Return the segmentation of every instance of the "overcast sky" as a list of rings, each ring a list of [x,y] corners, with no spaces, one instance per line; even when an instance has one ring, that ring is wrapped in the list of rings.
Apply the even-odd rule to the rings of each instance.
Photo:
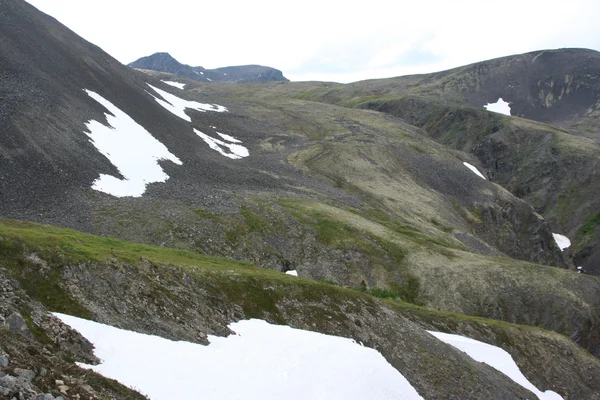
[[[343,82],[437,71],[491,58],[548,48],[582,47],[600,50],[600,0],[519,0],[489,1],[481,0],[347,1],[309,0],[291,2],[268,0],[240,0],[218,1],[173,0],[157,2],[145,0],[27,0],[33,5],[56,18],[80,35],[99,46],[125,64],[156,52],[168,52],[181,63],[208,68],[247,64],[261,64],[281,69],[290,80],[314,80]]]

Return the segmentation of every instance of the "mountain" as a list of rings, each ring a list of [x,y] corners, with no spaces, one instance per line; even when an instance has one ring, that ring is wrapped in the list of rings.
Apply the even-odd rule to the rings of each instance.
[[[184,77],[197,81],[204,82],[237,83],[247,83],[277,81],[287,82],[289,80],[283,76],[282,72],[273,68],[257,65],[232,66],[213,69],[206,69],[202,67],[192,67],[188,65],[180,63],[169,54],[162,52],[141,58],[129,64],[130,67],[138,69],[150,70],[160,72],[165,72]]]
[[[360,82],[347,85],[326,86],[316,85],[297,95],[304,99],[316,100],[338,105],[378,110],[400,118],[423,129],[428,136],[449,147],[471,153],[476,156],[490,178],[530,204],[560,232],[569,237],[573,243],[569,252],[575,263],[583,266],[589,273],[600,274],[600,200],[596,195],[600,189],[598,177],[600,128],[597,117],[600,107],[600,87],[596,79],[600,74],[600,53],[582,48],[540,51],[482,62],[439,73]],[[522,118],[510,118],[484,111],[483,105],[496,102],[499,97],[510,103],[511,114]]]
[[[215,85],[164,72],[134,70],[124,65],[22,0],[1,0],[0,186],[0,390],[13,396],[47,393],[58,396],[65,385],[69,396],[139,398],[139,394],[103,377],[80,369],[72,361],[97,362],[90,342],[48,313],[58,312],[142,333],[207,345],[209,336],[230,336],[232,322],[251,319],[348,338],[377,351],[426,399],[528,398],[533,395],[501,373],[474,360],[426,332],[430,330],[464,335],[508,350],[531,383],[570,398],[599,398],[600,366],[600,282],[596,277],[576,273],[568,252],[561,252],[553,238],[558,219],[537,212],[525,196],[517,197],[500,184],[498,169],[464,143],[475,143],[483,135],[501,132],[529,152],[543,142],[533,164],[519,164],[524,173],[536,177],[535,160],[556,156],[565,163],[593,162],[593,140],[564,127],[490,113],[482,108],[412,96],[416,108],[397,107],[404,100],[375,95],[363,98],[361,86],[311,82]],[[596,186],[595,177],[583,166],[575,171]],[[586,208],[559,185],[551,190]],[[558,156],[541,139],[555,139]],[[541,188],[544,182],[534,180],[531,188]],[[552,174],[549,182],[567,182]],[[489,122],[490,130],[477,130]]]

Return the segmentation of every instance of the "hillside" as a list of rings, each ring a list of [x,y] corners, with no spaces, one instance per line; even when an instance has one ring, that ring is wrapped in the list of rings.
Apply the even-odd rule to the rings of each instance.
[[[424,130],[428,136],[447,146],[476,155],[490,179],[528,202],[560,232],[569,237],[573,244],[568,253],[577,265],[582,265],[589,273],[600,274],[600,233],[598,221],[600,202],[596,194],[600,188],[598,175],[600,128],[596,123],[600,99],[597,77],[600,72],[600,52],[581,49],[565,49],[552,51],[541,51],[487,61],[439,73],[360,82],[346,85],[315,85],[294,92],[301,99],[316,100],[338,105],[376,110],[396,116]],[[511,114],[528,119],[506,117],[500,114],[485,112],[483,105],[496,102],[499,97],[510,103]]]
[[[282,72],[273,68],[257,65],[230,66],[213,69],[206,69],[200,66],[194,67],[180,63],[167,53],[154,53],[156,54],[141,58],[127,65],[132,68],[170,73],[181,77],[185,77],[196,81],[203,82],[240,83],[251,83],[276,81],[285,82],[289,80],[283,76]]]
[[[93,363],[89,343],[44,311],[48,309],[112,324],[118,327],[174,339],[205,343],[207,335],[229,335],[229,322],[250,318],[258,318],[274,323],[351,338],[377,350],[412,383],[421,395],[428,399],[477,398],[511,399],[527,397],[527,392],[511,383],[498,371],[473,361],[463,353],[443,344],[427,333],[423,328],[462,333],[503,347],[515,358],[528,378],[538,386],[552,389],[572,398],[598,398],[599,361],[561,335],[533,328],[433,311],[403,303],[379,300],[366,293],[254,267],[249,264],[203,256],[192,252],[147,246],[47,226],[4,220],[0,224],[0,247],[5,266],[1,271],[3,315],[14,323],[2,328],[1,345],[11,362],[9,374],[47,364],[48,355],[54,355],[53,367],[43,376],[35,377],[30,383],[43,391],[55,392],[54,379],[68,380],[71,394],[90,395],[125,389],[67,364],[71,357]],[[556,353],[572,355],[557,358]]]
[[[569,250],[563,253],[555,243],[553,232],[569,233],[577,258],[587,248],[595,255],[597,239],[593,223],[580,240],[574,233],[597,206],[597,141],[566,128],[525,119],[494,114],[459,103],[408,94],[408,97],[362,94],[372,84],[268,83],[262,85],[200,82],[167,72],[135,71],[21,0],[0,0],[0,389],[11,383],[11,390],[58,394],[55,380],[65,375],[81,396],[139,398],[139,394],[94,374],[84,374],[72,361],[94,362],[90,343],[48,313],[51,310],[120,328],[208,345],[208,335],[229,336],[230,324],[251,319],[353,339],[379,352],[426,399],[530,398],[530,393],[500,373],[441,342],[424,329],[465,335],[507,349],[525,374],[540,389],[554,390],[565,398],[599,398],[600,280],[587,274],[576,274]],[[25,380],[28,386],[15,389],[14,380]],[[561,208],[548,199],[564,199]],[[547,165],[558,165],[563,176]],[[570,185],[580,185],[576,196]]]

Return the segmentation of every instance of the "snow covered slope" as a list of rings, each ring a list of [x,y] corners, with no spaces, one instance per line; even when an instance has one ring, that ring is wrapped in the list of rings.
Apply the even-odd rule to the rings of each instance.
[[[95,354],[103,361],[99,366],[82,365],[139,390],[154,400],[184,399],[190,397],[215,400],[246,399],[266,400],[271,399],[303,400],[308,399],[349,400],[378,399],[421,400],[422,398],[407,380],[376,351],[360,345],[349,339],[275,325],[256,319],[239,321],[228,326],[237,334],[226,337],[209,336],[210,345],[206,346],[187,342],[170,340],[120,329],[71,316],[55,313],[61,320],[75,329],[95,345]]]
[[[430,331],[430,333],[440,340],[455,347],[464,352],[477,361],[485,363],[502,372],[518,384],[531,391],[541,400],[563,400],[563,398],[554,391],[548,391],[542,392],[531,383],[522,373],[510,354],[498,347],[459,335]]]

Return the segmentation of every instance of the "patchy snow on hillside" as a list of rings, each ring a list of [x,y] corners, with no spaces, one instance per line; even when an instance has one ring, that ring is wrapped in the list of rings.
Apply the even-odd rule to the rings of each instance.
[[[489,111],[503,114],[507,115],[511,115],[510,103],[506,102],[501,98],[500,97],[496,103],[489,103],[483,107]]]
[[[185,83],[183,83],[172,81],[166,81],[162,80],[162,82],[169,85],[183,90],[185,86]]]
[[[476,361],[485,363],[503,373],[518,384],[534,393],[540,400],[564,400],[561,396],[555,392],[550,390],[542,392],[533,385],[521,372],[510,354],[501,348],[469,338],[463,336],[438,332],[428,331],[433,335],[440,340],[464,352]]]
[[[62,314],[54,313],[58,318],[78,331],[95,345],[94,353],[103,361],[100,365],[81,365],[138,390],[155,400],[166,400],[191,398],[216,400],[245,399],[249,400],[286,399],[327,399],[332,400],[393,399],[416,400],[422,398],[405,378],[384,359],[376,350],[362,346],[349,339],[275,325],[256,319],[239,321],[228,326],[236,333],[227,337],[208,336],[210,344],[206,346],[137,333]]]
[[[561,251],[563,251],[571,245],[571,242],[569,238],[563,235],[556,233],[552,233],[554,239]]]
[[[295,276],[297,277],[298,275],[297,270],[289,270],[285,272],[286,274],[290,275]]]
[[[247,148],[239,144],[233,143],[228,143],[212,137],[205,134],[194,128],[194,132],[200,137],[208,144],[210,148],[217,151],[224,156],[233,159],[238,159],[250,156]],[[238,143],[242,142],[234,138],[229,137],[233,139]]]
[[[480,177],[484,179],[486,179],[485,177],[476,167],[469,163],[465,162],[462,163],[473,172]]]
[[[169,177],[158,164],[158,160],[169,160],[181,166],[182,162],[144,128],[110,102],[94,92],[84,89],[86,93],[96,101],[104,106],[112,115],[105,114],[109,127],[93,120],[87,122],[86,127],[89,132],[85,132],[99,152],[106,156],[119,171],[125,179],[121,179],[107,174],[100,174],[100,178],[94,181],[92,188],[118,197],[132,196],[139,197],[145,192],[147,183],[166,181]]]
[[[214,104],[198,103],[200,102],[185,100],[148,84],[152,89],[162,97],[162,100],[149,92],[160,105],[175,115],[191,123],[191,118],[185,113],[185,109],[188,108],[203,112],[209,111],[220,112],[224,112],[228,111],[226,107]]]
[[[241,141],[229,135],[218,132],[216,132],[220,137],[229,142],[234,143],[242,143]]]

